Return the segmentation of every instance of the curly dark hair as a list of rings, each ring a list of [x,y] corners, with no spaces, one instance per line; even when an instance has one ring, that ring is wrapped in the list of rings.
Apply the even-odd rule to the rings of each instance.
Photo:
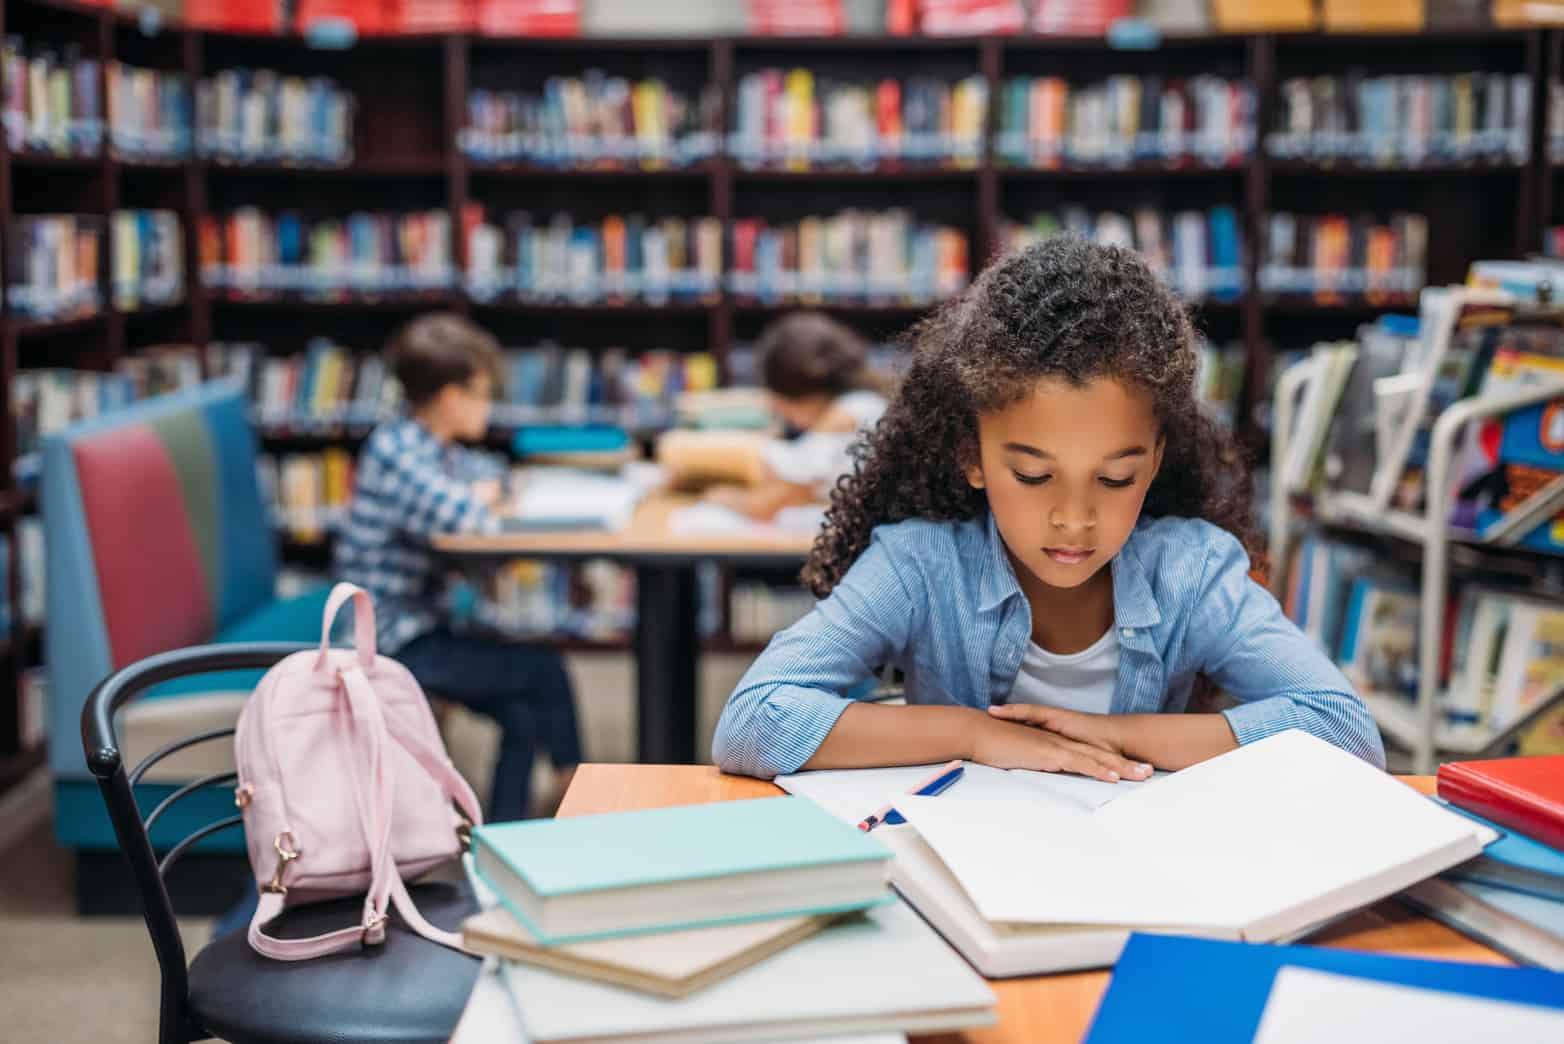
[[[988,509],[984,492],[970,487],[963,468],[978,452],[978,416],[1020,400],[1041,377],[1063,378],[1079,386],[1099,377],[1112,377],[1150,392],[1165,441],[1162,465],[1146,496],[1144,515],[1202,517],[1234,533],[1260,565],[1260,544],[1253,520],[1246,465],[1231,433],[1201,410],[1195,387],[1197,365],[1196,334],[1185,307],[1135,252],[1062,235],[1029,246],[991,263],[965,293],[920,323],[911,333],[912,357],[894,398],[877,426],[854,446],[854,470],[837,481],[823,528],[803,572],[803,581],[819,597],[826,597],[868,545],[873,527],[906,519],[964,520],[982,517]]]

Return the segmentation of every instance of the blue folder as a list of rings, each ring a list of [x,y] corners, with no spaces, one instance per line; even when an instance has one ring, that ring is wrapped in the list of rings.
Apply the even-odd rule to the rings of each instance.
[[[1396,957],[1314,947],[1239,943],[1136,933],[1126,943],[1086,1039],[1086,1044],[1230,1044],[1248,1044],[1254,1037],[1279,968],[1290,965],[1386,982],[1564,1010],[1564,974],[1543,970]]]

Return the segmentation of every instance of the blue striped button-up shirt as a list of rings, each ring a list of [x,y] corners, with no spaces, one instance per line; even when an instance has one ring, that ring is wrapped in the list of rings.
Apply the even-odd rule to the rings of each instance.
[[[877,528],[868,547],[830,595],[794,626],[778,634],[746,673],[724,708],[713,742],[714,759],[724,771],[766,778],[798,770],[815,752],[850,701],[844,697],[881,665],[892,663],[904,672],[908,702],[985,708],[1008,699],[1031,634],[1031,613],[991,517],[963,522],[906,521]],[[1209,676],[1237,702],[1224,712],[1240,744],[1288,729],[1301,728],[1383,768],[1385,752],[1375,723],[1340,671],[1320,647],[1288,621],[1272,595],[1248,576],[1248,555],[1233,535],[1207,521],[1180,518],[1143,519],[1111,563],[1115,619],[1121,651],[1112,703],[1113,714],[1185,711],[1196,674]]]
[[[360,453],[348,516],[337,535],[333,562],[337,578],[364,588],[375,600],[378,652],[390,656],[416,638],[435,630],[440,624],[438,576],[428,542],[435,535],[476,531],[497,531],[497,518],[473,494],[471,479],[485,477],[477,455],[460,447],[443,444],[417,421],[406,419],[376,427]]]

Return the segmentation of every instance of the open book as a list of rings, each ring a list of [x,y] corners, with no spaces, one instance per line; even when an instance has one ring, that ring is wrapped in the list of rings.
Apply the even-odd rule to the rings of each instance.
[[[892,884],[982,972],[997,977],[1112,964],[1131,929],[1260,941],[1285,940],[1390,895],[1478,854],[1494,833],[1454,814],[1352,756],[1301,731],[1289,730],[1188,769],[1139,784],[1115,784],[970,766],[966,777],[937,799],[897,796],[918,781],[923,768],[799,774],[777,780],[786,790],[813,798],[844,820],[855,822],[887,801],[894,801],[909,825],[876,829],[875,836],[894,850]]]

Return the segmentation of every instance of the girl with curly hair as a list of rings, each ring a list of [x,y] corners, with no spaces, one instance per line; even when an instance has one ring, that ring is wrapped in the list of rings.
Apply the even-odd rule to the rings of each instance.
[[[1078,773],[1108,781],[1145,779],[1153,769],[1178,769],[1288,728],[1300,728],[1383,767],[1382,741],[1365,707],[1324,651],[1288,621],[1271,595],[1248,575],[1257,546],[1244,467],[1231,436],[1201,411],[1197,397],[1195,335],[1185,308],[1134,252],[1061,236],[998,259],[962,295],[916,328],[910,365],[885,416],[855,449],[854,473],[840,480],[803,577],[821,600],[808,616],[773,639],[730,696],[714,736],[714,758],[725,771],[766,777],[798,770],[924,764],[959,758],[999,767]],[[862,703],[844,697],[884,664],[895,664],[906,677],[907,706]],[[1197,680],[1209,678],[1235,701],[1221,713],[1187,713]]]

